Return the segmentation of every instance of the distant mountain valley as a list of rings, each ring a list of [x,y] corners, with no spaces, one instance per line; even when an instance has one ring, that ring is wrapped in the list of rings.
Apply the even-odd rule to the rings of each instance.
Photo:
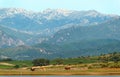
[[[43,11],[40,12],[28,11],[24,9],[16,8],[1,8],[0,11],[0,59],[9,58],[11,58],[17,60],[30,60],[38,58],[46,58],[50,59],[57,58],[64,58],[82,56],[87,56],[105,54],[115,52],[120,52],[120,17],[119,15],[105,14],[98,12],[94,10],[82,11],[69,10],[59,9],[47,9]]]

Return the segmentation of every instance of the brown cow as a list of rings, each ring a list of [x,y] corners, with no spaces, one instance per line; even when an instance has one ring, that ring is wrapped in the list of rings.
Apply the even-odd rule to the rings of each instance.
[[[71,68],[70,66],[67,66],[63,69],[68,70],[72,69]]]
[[[31,71],[35,71],[35,68],[30,68]]]

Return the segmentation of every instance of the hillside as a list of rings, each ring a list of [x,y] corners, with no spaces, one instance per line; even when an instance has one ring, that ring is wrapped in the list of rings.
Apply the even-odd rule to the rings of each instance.
[[[10,29],[3,26],[0,26],[0,48],[9,47],[15,47],[20,45],[24,45],[26,41],[24,41],[32,36],[30,35],[16,31]]]
[[[52,40],[56,43],[64,43],[65,41],[65,43],[69,42],[67,43],[71,42],[75,42],[83,40],[88,40],[92,39],[90,40],[99,39],[115,39],[120,40],[120,34],[119,36],[120,29],[119,31],[120,25],[120,18],[113,20],[100,24],[96,25],[85,26],[81,26],[73,27],[61,30],[55,33],[54,36],[49,40],[52,41]]]
[[[45,10],[42,12],[38,12],[28,11],[24,9],[10,8],[9,8],[0,9],[0,58],[9,58],[23,60],[29,60],[41,57],[42,58],[47,58],[52,59],[57,57],[60,58],[72,57],[81,56],[98,55],[106,53],[115,52],[115,51],[120,52],[120,47],[119,49],[120,43],[120,34],[119,36],[120,30],[119,31],[120,25],[120,17],[117,15],[109,15],[100,13],[94,10],[84,11],[77,11],[58,9],[49,9]]]
[[[75,11],[71,10],[57,9],[47,9],[43,11],[38,12],[30,11],[24,9],[14,8],[1,8],[0,11],[0,25],[3,25],[1,26],[6,27],[12,30],[20,32],[24,34],[24,33],[32,36],[28,38],[30,39],[25,39],[28,41],[23,43],[25,43],[25,45],[34,44],[40,43],[47,40],[50,36],[51,37],[57,32],[62,29],[66,29],[72,27],[81,26],[85,26],[97,24],[102,23],[108,21],[112,19],[115,19],[119,17],[118,15],[109,15],[100,13],[94,10],[84,11]],[[23,37],[21,33],[19,38]],[[10,34],[13,35],[13,33]],[[21,40],[24,41],[26,40]],[[26,35],[25,37],[27,37]]]

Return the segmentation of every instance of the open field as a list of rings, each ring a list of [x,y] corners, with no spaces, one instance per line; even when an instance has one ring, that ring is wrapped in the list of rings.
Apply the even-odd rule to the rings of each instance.
[[[46,71],[40,70],[33,71],[22,69],[14,69],[10,70],[0,70],[0,75],[120,75],[120,69],[95,69],[81,70],[62,70],[50,69],[44,70]]]
[[[49,66],[44,66],[45,69],[40,69],[42,68],[35,69],[35,71],[31,71],[30,68],[25,67],[27,68],[12,69],[0,69],[0,75],[120,75],[120,68],[95,68],[89,69],[85,67],[80,67],[83,65],[71,65],[71,69],[70,70],[66,70],[63,68],[67,66],[65,65],[51,65]]]
[[[34,60],[36,64],[36,61],[38,65],[34,65],[33,61],[13,61],[15,60],[9,61],[5,61],[7,60],[0,61],[0,75],[120,75],[120,60],[119,60],[120,55],[119,53],[115,53],[113,54],[109,54],[100,56],[86,57],[70,58],[60,59],[50,60],[49,64],[48,65],[41,65],[42,61],[45,61],[45,59],[40,59]],[[66,67],[68,67],[71,69],[66,69]],[[44,64],[44,62],[42,63]]]

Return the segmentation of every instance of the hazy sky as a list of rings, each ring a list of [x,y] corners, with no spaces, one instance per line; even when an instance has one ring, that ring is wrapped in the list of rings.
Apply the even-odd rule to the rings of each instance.
[[[76,10],[80,11],[83,10],[96,10],[103,13],[119,14],[120,16],[120,0],[0,0],[0,8],[9,8],[13,7],[14,8],[22,8],[30,10],[39,11],[40,11],[44,10],[48,8],[54,9],[61,8],[71,10]]]

